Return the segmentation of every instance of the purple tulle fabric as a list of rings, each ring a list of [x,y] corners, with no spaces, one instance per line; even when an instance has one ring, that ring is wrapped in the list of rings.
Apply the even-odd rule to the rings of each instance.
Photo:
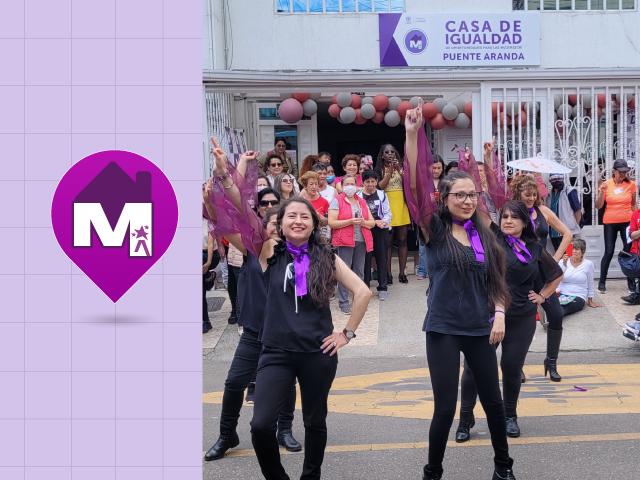
[[[428,228],[432,216],[436,210],[435,191],[432,170],[433,159],[429,144],[424,129],[420,128],[417,134],[417,148],[416,181],[416,188],[415,197],[411,189],[411,174],[408,160],[405,152],[403,176],[403,185],[405,200],[408,207],[411,218],[417,224],[425,228]]]
[[[259,258],[263,243],[266,239],[262,221],[250,206],[256,194],[256,185],[259,172],[257,166],[252,162],[247,169],[245,177],[241,176],[233,166],[228,165],[229,173],[240,192],[242,209],[239,211],[229,197],[228,192],[218,181],[214,180],[212,193],[210,199],[216,213],[216,219],[214,227],[215,235],[223,237],[233,234],[240,234],[243,243],[249,252]]]
[[[497,210],[500,210],[509,199],[508,192],[506,188],[506,180],[499,160],[494,152],[493,166],[491,169],[488,164],[484,163],[484,169],[486,181],[486,191]],[[459,150],[459,169],[468,173],[472,178],[476,186],[477,191],[483,191],[482,184],[477,162],[472,152],[463,150]],[[488,212],[489,210],[482,196],[479,202],[479,206],[483,212]]]

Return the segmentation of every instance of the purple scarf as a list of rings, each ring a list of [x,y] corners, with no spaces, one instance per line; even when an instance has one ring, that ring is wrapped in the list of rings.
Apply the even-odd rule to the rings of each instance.
[[[288,252],[292,255],[294,260],[295,282],[295,296],[303,296],[307,294],[307,274],[310,264],[310,260],[308,252],[308,243],[299,246],[295,246],[287,240],[286,244]]]
[[[505,235],[505,239],[513,251],[519,261],[524,264],[528,264],[532,260],[532,256],[530,252],[527,248],[523,240],[519,238],[515,237],[511,235]],[[515,247],[519,247],[519,249]]]
[[[536,224],[533,218],[533,213],[535,212],[535,208],[533,207],[532,206],[529,210],[529,215],[533,232],[535,233],[536,231]]]
[[[471,220],[461,221],[453,218],[453,223],[464,227],[473,250],[475,255],[476,261],[480,262],[484,262],[485,258],[484,253],[484,249],[478,232],[474,224]]]

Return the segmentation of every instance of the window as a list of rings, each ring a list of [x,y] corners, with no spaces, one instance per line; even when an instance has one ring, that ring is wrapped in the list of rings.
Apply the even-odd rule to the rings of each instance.
[[[557,11],[570,11],[575,10],[582,11],[589,10],[593,11],[612,10],[616,11],[621,10],[637,10],[637,0],[513,0],[512,4],[513,10],[528,10]]]
[[[405,0],[275,0],[275,7],[276,13],[288,14],[292,13],[296,14],[313,13],[377,13],[404,12],[405,6]]]

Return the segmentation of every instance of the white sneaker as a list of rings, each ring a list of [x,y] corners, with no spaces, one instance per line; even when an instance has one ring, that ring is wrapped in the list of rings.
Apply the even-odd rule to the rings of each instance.
[[[388,297],[388,291],[378,291],[379,302],[380,301],[385,301]]]

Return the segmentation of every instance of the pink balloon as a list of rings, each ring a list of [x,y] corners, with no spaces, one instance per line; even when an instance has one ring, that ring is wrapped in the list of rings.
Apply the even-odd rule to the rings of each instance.
[[[296,123],[302,119],[303,115],[303,108],[300,102],[293,98],[288,98],[281,103],[278,111],[280,119],[287,123],[291,124]]]
[[[359,95],[355,94],[351,94],[351,107],[353,107],[355,109],[359,109],[361,106],[361,98]]]
[[[329,115],[333,118],[338,118],[341,109],[340,108],[337,104],[334,103],[329,106],[328,111]]]
[[[298,93],[298,92],[292,94],[292,98],[296,99],[297,100],[301,103],[303,103],[307,100],[310,99],[311,95],[310,93]]]
[[[384,120],[384,112],[380,111],[377,111],[375,115],[372,119],[372,122],[376,124],[381,124]]]
[[[446,121],[441,113],[438,112],[431,120],[430,122],[432,129],[437,130],[439,130],[445,127],[446,123]]]
[[[472,103],[470,102],[466,102],[464,106],[464,113],[471,118],[472,116]]]
[[[605,94],[598,94],[597,97],[597,103],[598,107],[604,108],[606,104],[606,98]]]
[[[361,110],[362,109],[358,108],[354,111],[356,111],[356,116],[355,123],[358,125],[362,125],[366,123],[367,121],[368,120],[361,116]]]
[[[430,102],[426,103],[424,103],[422,108],[423,116],[426,119],[431,119],[437,115],[438,111],[438,110],[437,106]]]
[[[378,94],[380,95],[376,95],[373,99],[373,104],[377,111],[380,112],[384,111],[387,108],[388,104],[388,98],[386,95]],[[376,122],[379,123],[381,122]]]

